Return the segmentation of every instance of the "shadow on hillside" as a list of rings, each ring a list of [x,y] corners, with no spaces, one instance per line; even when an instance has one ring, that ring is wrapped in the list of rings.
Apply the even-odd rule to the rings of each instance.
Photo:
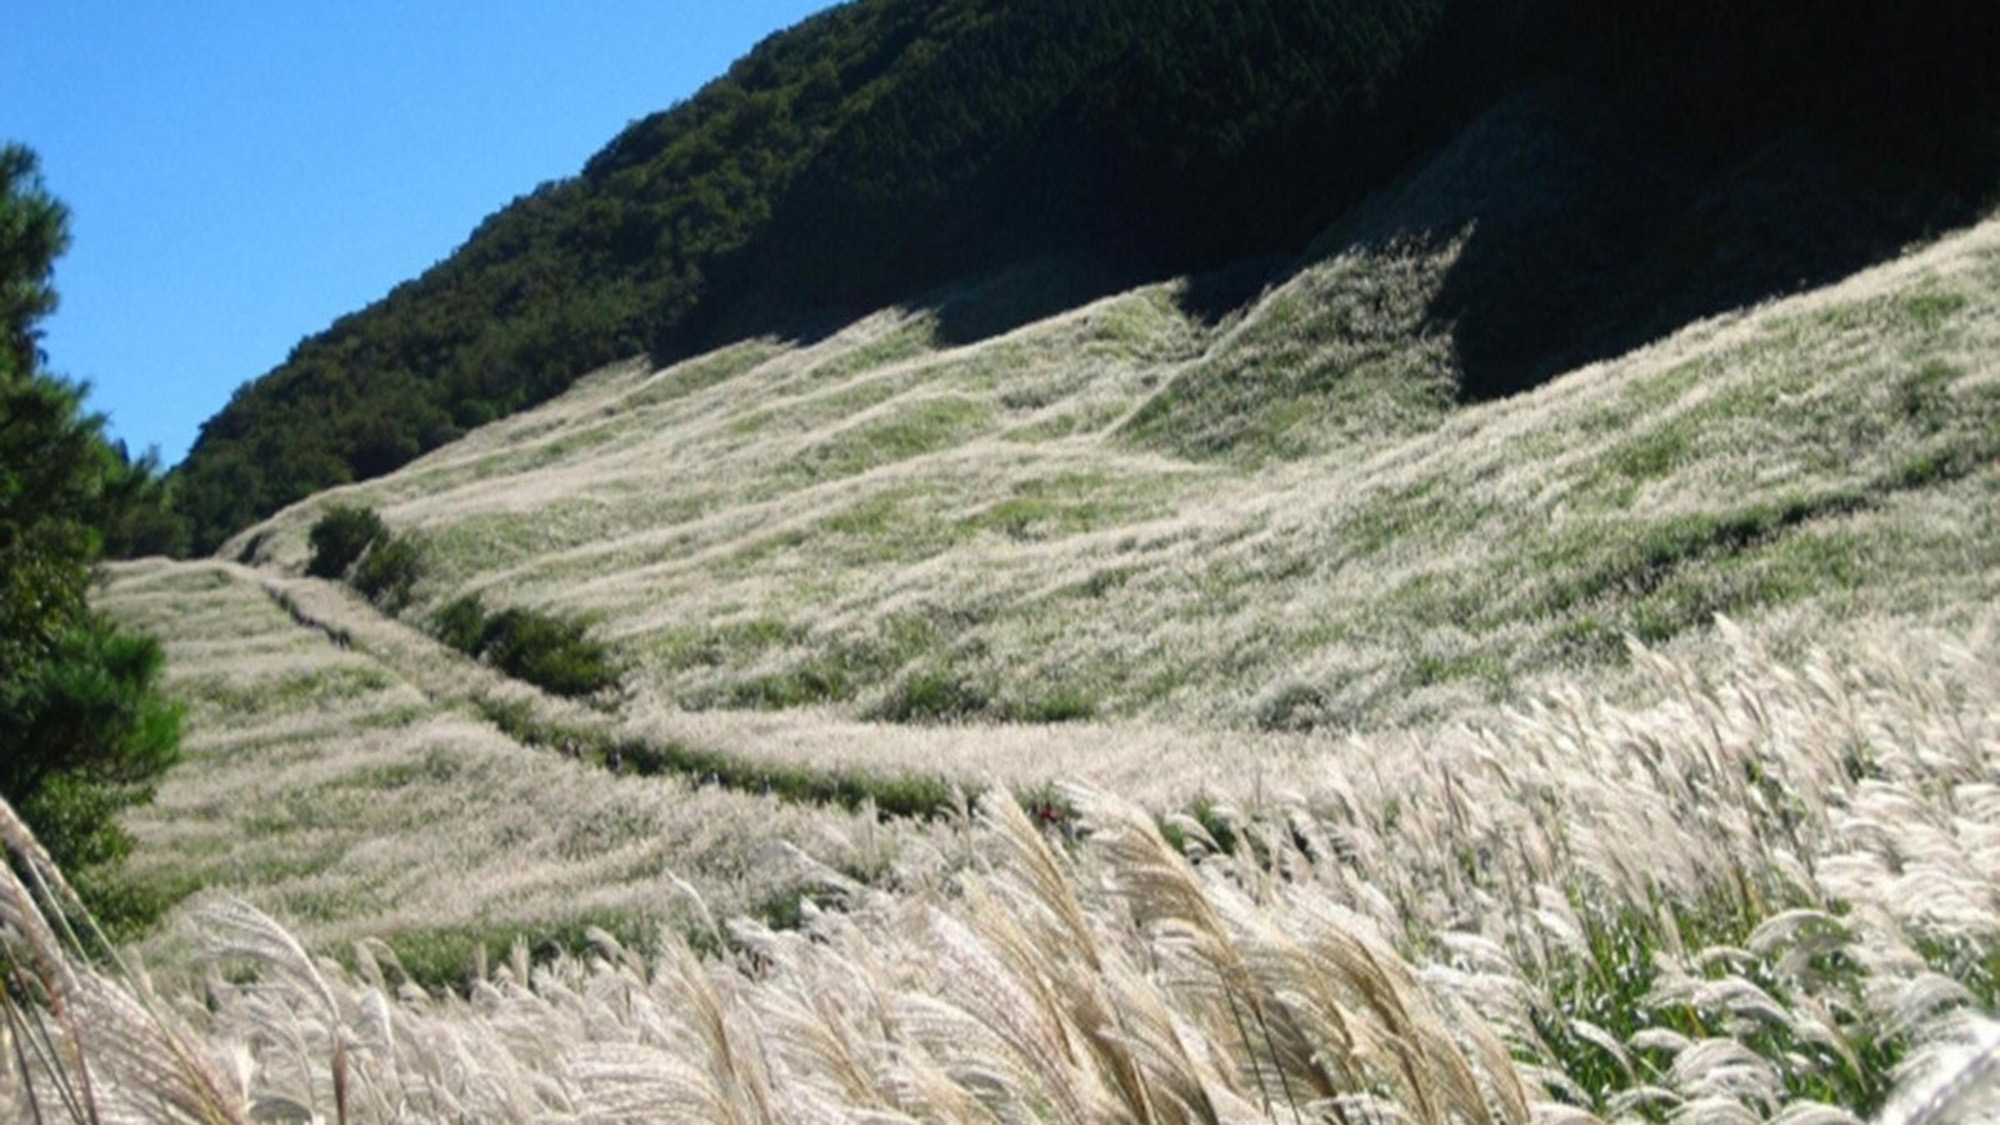
[[[1094,259],[1055,256],[1034,258],[986,275],[950,283],[895,303],[933,316],[937,343],[949,347],[967,346],[1003,335],[1162,278],[1155,274]],[[717,318],[702,336],[697,352],[757,337],[773,337],[805,347],[817,343],[877,309],[857,307],[790,308],[776,301],[748,302]],[[1267,288],[1280,283],[1299,267],[1297,258],[1264,257],[1185,277],[1174,292],[1180,312],[1210,327],[1254,303]]]
[[[1281,284],[1299,270],[1301,263],[1296,257],[1268,256],[1249,260],[1222,268],[1188,276],[1183,281],[1176,294],[1176,304],[1182,313],[1207,327],[1212,327],[1252,306],[1270,289]]]
[[[1460,243],[1460,250],[1425,311],[1427,326],[1452,338],[1463,401],[1483,401],[1525,391],[1568,369],[1624,353],[1706,316],[1831,282],[1896,254],[1910,243],[1977,220],[2000,184],[2000,136],[1972,125],[1867,133],[1807,125],[1724,155],[1627,120],[1580,84],[1554,80],[1505,98],[1390,186],[1353,208],[1302,255],[1258,258],[1187,276],[1175,293],[1181,312],[1211,327],[1242,311],[1304,268],[1349,250]],[[941,346],[976,344],[1151,281],[1159,275],[1086,256],[1046,255],[932,288],[900,302],[804,307],[782,287],[742,300],[710,321],[696,351],[750,337],[767,335],[810,346],[887,303],[931,312]]]
[[[917,307],[928,307],[936,318],[938,341],[947,346],[963,346],[994,338],[1107,297],[1164,279],[1155,272],[1071,257],[1052,257],[1032,260],[980,279],[947,287],[912,302]],[[1280,283],[1298,269],[1298,260],[1290,256],[1266,256],[1183,277],[1174,294],[1180,312],[1209,328],[1254,303],[1269,287]]]
[[[948,346],[963,346],[993,338],[1099,300],[1162,279],[1145,271],[1071,258],[1037,259],[970,283],[955,286],[914,302],[920,307],[929,307],[935,315],[939,342]],[[1270,256],[1252,259],[1183,278],[1174,297],[1180,312],[1210,327],[1255,302],[1267,287],[1280,283],[1298,267],[1295,258]]]
[[[1697,183],[1669,182],[1670,189],[1637,209],[1601,204],[1597,213],[1560,231],[1475,231],[1432,305],[1433,320],[1452,323],[1466,399],[1479,400],[1512,394],[1585,363],[1625,353],[1706,316],[1828,284],[1898,254],[1909,244],[1978,221],[1985,199],[1949,166],[1967,159],[1969,148],[1941,162],[1825,134],[1800,133],[1783,138],[1733,168]]]
[[[1072,257],[1040,257],[973,280],[949,285],[915,299],[914,306],[930,309],[935,319],[938,342],[946,346],[965,346],[1002,335],[1127,289],[1142,280],[1130,270],[1119,269],[1096,259]]]
[[[1509,396],[1583,364],[1624,353],[1705,316],[1831,282],[1890,257],[1913,242],[1978,220],[2000,178],[2000,141],[1978,128],[1937,126],[1920,135],[1844,134],[1822,127],[1801,127],[1729,160],[1696,153],[1614,118],[1610,110],[1573,89],[1548,87],[1513,97],[1482,117],[1395,187],[1357,208],[1322,244],[1325,253],[1469,233],[1426,313],[1431,326],[1451,333],[1467,402]]]

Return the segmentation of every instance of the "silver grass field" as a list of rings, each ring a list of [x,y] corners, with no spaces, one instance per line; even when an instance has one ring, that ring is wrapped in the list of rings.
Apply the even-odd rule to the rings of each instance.
[[[629,363],[379,480],[310,498],[199,562],[114,566],[98,604],[167,643],[171,688],[189,703],[187,759],[130,818],[135,884],[194,893],[163,932],[113,953],[11,813],[0,829],[16,860],[0,889],[9,968],[3,1113],[17,1121],[1443,1122],[1972,1122],[2000,1115],[2000,222],[1987,222],[1832,287],[1719,318],[1503,402],[1450,406],[1451,351],[1413,318],[1454,251],[1393,246],[1329,257],[1217,325],[1183,316],[1172,284],[1137,290],[966,348],[939,344],[926,313],[891,309],[814,344],[758,340],[659,371]],[[421,627],[438,605],[474,591],[489,603],[588,613],[634,665],[620,698],[560,702],[439,645]],[[432,567],[400,620],[302,571],[307,529],[329,503],[366,503],[425,545]],[[924,817],[742,785],[697,768],[638,776],[537,745],[526,729],[581,729],[775,777],[846,778],[872,795],[921,778],[948,796]]]

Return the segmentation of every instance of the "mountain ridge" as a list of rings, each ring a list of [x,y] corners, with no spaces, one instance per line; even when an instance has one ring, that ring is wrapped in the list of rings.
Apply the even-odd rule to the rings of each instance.
[[[1661,11],[1547,0],[1487,5],[1428,0],[1222,6],[1135,0],[1086,7],[863,0],[837,7],[765,42],[685,104],[635,122],[571,179],[546,185],[488,219],[453,257],[302,345],[209,422],[176,478],[180,504],[204,550],[254,518],[330,484],[373,477],[481,423],[556,394],[587,369],[647,350],[662,361],[772,331],[795,335],[1028,258],[1066,253],[1087,280],[1065,301],[1269,253],[1289,257],[1370,194],[1380,195],[1495,109],[1560,90],[1610,138],[1609,182],[1582,192],[1589,235],[1547,220],[1521,227],[1510,244],[1476,233],[1462,281],[1444,291],[1425,323],[1449,323],[1472,372],[1467,397],[1506,392],[1735,303],[1839,276],[1917,237],[1968,221],[1993,185],[1996,19],[1989,6],[1937,0],[1904,7],[1702,3]],[[1829,249],[1818,224],[1771,206],[1732,235],[1726,221],[1744,192],[1721,190],[1759,154],[1820,134],[1864,168],[1904,167],[1902,181],[1833,183],[1827,215],[1870,218]],[[1794,245],[1780,261],[1673,259],[1670,242],[1724,250],[1775,228]],[[1538,305],[1490,305],[1495,290],[1545,291]],[[1798,165],[1809,183],[1832,158],[1818,155]],[[1647,241],[1646,232],[1672,228],[1698,237]],[[1643,263],[1620,271],[1602,263],[1624,253]],[[1695,205],[1719,194],[1706,227]]]

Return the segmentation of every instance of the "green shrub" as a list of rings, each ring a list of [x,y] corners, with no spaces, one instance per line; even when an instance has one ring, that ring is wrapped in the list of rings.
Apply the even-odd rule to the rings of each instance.
[[[309,533],[311,553],[305,572],[310,576],[334,579],[344,577],[370,547],[387,542],[391,537],[388,527],[371,508],[333,505],[314,523]]]
[[[436,638],[448,646],[475,657],[479,654],[486,621],[486,614],[480,597],[475,593],[457,598],[439,609],[431,618],[431,631]]]
[[[589,635],[589,622],[530,609],[510,608],[488,619],[482,632],[481,655],[507,674],[557,694],[574,697],[587,696],[617,687],[624,673],[607,644]]]
[[[618,688],[625,670],[607,643],[589,634],[590,621],[527,608],[510,608],[488,617],[477,594],[458,598],[441,608],[431,620],[432,633],[441,641],[475,658],[483,659],[510,676],[559,695],[582,698]]]
[[[871,711],[870,718],[888,722],[908,724],[947,723],[967,720],[988,710],[991,702],[984,691],[947,669],[922,668],[904,677],[881,704]]]
[[[1324,690],[1316,685],[1294,681],[1283,685],[1259,701],[1255,708],[1255,721],[1260,729],[1268,731],[1309,731],[1321,725],[1329,718],[1329,700]]]
[[[1035,724],[1057,724],[1088,721],[1097,715],[1097,701],[1084,689],[1072,686],[1056,688],[1024,700],[1011,703],[1000,709],[1000,714],[1006,721]]]
[[[351,584],[379,607],[391,614],[400,613],[410,602],[414,585],[421,577],[425,567],[423,550],[417,541],[409,537],[397,537],[376,543],[356,564],[350,577]]]

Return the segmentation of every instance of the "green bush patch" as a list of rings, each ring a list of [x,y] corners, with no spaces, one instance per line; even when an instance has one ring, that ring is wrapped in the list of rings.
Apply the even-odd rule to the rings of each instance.
[[[509,608],[489,616],[477,595],[467,595],[445,605],[431,618],[433,636],[470,656],[488,662],[506,674],[556,694],[574,698],[594,696],[618,689],[626,668],[606,642],[590,635],[591,620],[522,607]]]
[[[369,548],[388,541],[392,534],[379,515],[370,508],[333,505],[312,526],[308,535],[311,552],[306,568],[308,576],[339,580],[344,577]]]

